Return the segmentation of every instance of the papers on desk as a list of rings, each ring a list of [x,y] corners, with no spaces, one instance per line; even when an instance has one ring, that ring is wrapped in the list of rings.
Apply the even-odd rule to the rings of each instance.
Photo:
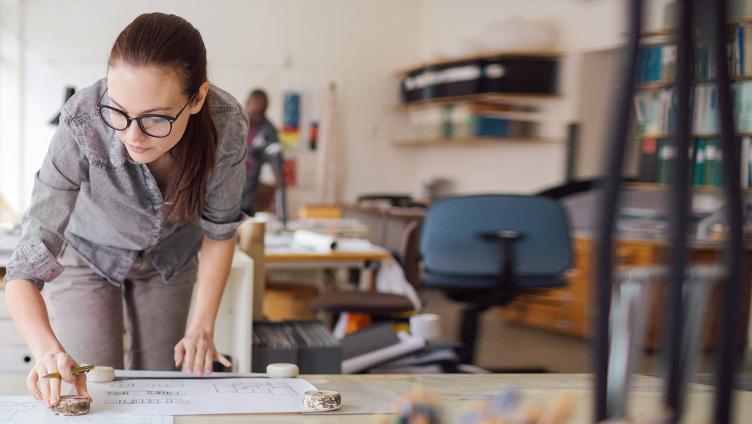
[[[332,239],[327,236],[317,243],[307,242],[302,239],[310,239],[310,234],[305,237],[298,236],[297,243],[294,234],[302,232],[299,231],[295,233],[265,234],[265,248],[268,253],[306,253],[337,252],[357,253],[368,252],[381,252],[383,249],[376,246],[366,239],[338,237],[334,238],[336,245],[333,250],[331,244]]]
[[[93,397],[92,412],[110,415],[190,415],[223,414],[279,413],[297,413],[305,411],[303,401],[305,391],[317,389],[307,381],[299,378],[245,378],[223,379],[197,378],[195,379],[132,379],[118,380],[107,383],[90,383],[88,388]]]
[[[290,231],[305,230],[331,235],[338,237],[364,238],[369,235],[369,227],[356,219],[305,219],[289,221],[287,227]]]
[[[347,336],[342,341],[344,359],[342,363],[342,372],[346,374],[363,371],[376,366],[420,350],[424,348],[426,342],[423,338],[411,335],[405,332],[394,333],[389,324],[375,325]]]
[[[0,396],[0,424],[43,423],[53,424],[79,422],[94,424],[172,424],[174,415],[238,414],[269,413],[296,413],[305,412],[303,401],[305,391],[316,389],[311,383],[301,378],[225,378],[221,379],[207,378],[166,378],[129,379],[125,378],[106,383],[89,383],[88,388],[94,399],[89,414],[77,417],[56,416],[31,396]]]
[[[102,414],[93,411],[86,415],[75,417],[58,416],[45,408],[41,403],[30,396],[0,396],[0,424],[69,424],[73,423],[102,424],[173,424],[173,416],[146,416],[128,415],[114,416]]]

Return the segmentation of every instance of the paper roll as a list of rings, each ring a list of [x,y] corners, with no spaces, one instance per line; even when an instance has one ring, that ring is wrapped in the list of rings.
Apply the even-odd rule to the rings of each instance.
[[[330,236],[306,230],[296,230],[293,235],[293,245],[303,248],[310,249],[317,251],[329,251],[336,250],[337,246],[337,242],[335,237]]]
[[[439,316],[435,314],[418,314],[409,318],[410,332],[412,335],[420,337],[426,340],[436,340],[441,337],[440,320]]]

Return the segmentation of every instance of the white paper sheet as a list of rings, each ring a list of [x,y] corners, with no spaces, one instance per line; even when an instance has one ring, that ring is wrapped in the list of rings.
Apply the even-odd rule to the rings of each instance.
[[[304,411],[303,399],[305,391],[316,389],[308,381],[298,378],[255,378],[213,379],[203,378],[201,379],[128,379],[105,383],[89,383],[88,388],[94,399],[91,410],[103,414],[173,415],[260,413],[296,413]]]
[[[94,411],[82,416],[70,417],[55,415],[44,407],[41,403],[30,396],[0,396],[0,424],[27,424],[31,423],[40,424],[151,424],[173,424],[173,416],[136,416],[128,415],[116,416],[101,414]]]
[[[222,372],[214,372],[201,376],[191,373],[179,371],[163,371],[141,370],[123,370],[115,369],[115,379],[199,379],[214,378],[218,379],[231,378],[268,378],[268,375],[264,373],[244,373]]]

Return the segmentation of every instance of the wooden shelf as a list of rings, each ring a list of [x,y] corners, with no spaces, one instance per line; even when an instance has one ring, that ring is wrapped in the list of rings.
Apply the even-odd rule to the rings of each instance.
[[[435,66],[473,60],[501,57],[528,57],[551,58],[558,58],[563,56],[562,52],[544,51],[486,51],[457,57],[433,60],[423,62],[407,67],[399,69],[394,72],[396,76],[401,76],[410,72],[421,69],[428,66]]]
[[[642,83],[638,83],[637,88],[639,90],[646,90],[663,88],[670,87],[675,85],[675,80],[663,80],[661,81],[654,81]],[[744,75],[731,78],[732,83],[752,80],[752,75]],[[694,85],[699,84],[711,84],[717,81],[714,79],[703,79],[699,80],[695,80],[690,83]]]
[[[660,29],[642,32],[640,35],[641,38],[647,38],[661,36],[669,36],[673,35],[676,31],[676,29],[674,28],[662,28]]]
[[[540,138],[520,138],[516,137],[502,138],[480,137],[474,138],[446,139],[404,140],[397,140],[392,143],[394,147],[413,147],[436,146],[469,146],[492,145],[503,145],[512,143],[519,144],[542,144],[551,143],[551,141]]]
[[[657,89],[669,87],[673,86],[676,82],[669,80],[665,81],[655,81],[640,83],[636,86],[638,90],[644,90]]]
[[[636,134],[631,137],[635,140],[640,140],[652,138],[661,139],[673,138],[677,135],[673,134],[646,134],[644,135]],[[720,133],[710,133],[706,134],[693,134],[691,137],[695,139],[700,138],[717,138],[721,136]],[[752,137],[752,133],[748,132],[737,132],[734,136],[743,137]]]
[[[635,183],[625,183],[622,187],[626,189],[650,191],[666,191],[671,189],[673,185],[660,183],[642,183],[639,182]],[[725,187],[705,186],[701,186],[691,185],[691,189],[696,192],[713,193],[720,192],[726,189]],[[742,191],[746,193],[752,193],[752,189],[743,189]]]
[[[640,38],[662,37],[673,36],[676,32],[678,28],[662,28],[654,30],[645,31],[640,34]],[[726,24],[728,34],[733,34],[739,22],[732,22]],[[751,18],[744,18],[745,23],[746,21]],[[628,35],[627,32],[623,34]]]
[[[554,99],[559,97],[559,94],[523,93],[482,93],[478,94],[466,95],[460,96],[446,97],[424,100],[399,105],[395,108],[398,110],[405,110],[452,104],[481,103],[494,103],[525,100],[534,100]]]

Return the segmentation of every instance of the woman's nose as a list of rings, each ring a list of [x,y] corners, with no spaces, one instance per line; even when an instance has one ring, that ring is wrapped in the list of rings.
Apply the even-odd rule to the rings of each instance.
[[[144,135],[138,126],[137,122],[133,121],[125,130],[121,131],[121,136],[122,140],[130,144],[135,144],[140,143],[144,141]]]

